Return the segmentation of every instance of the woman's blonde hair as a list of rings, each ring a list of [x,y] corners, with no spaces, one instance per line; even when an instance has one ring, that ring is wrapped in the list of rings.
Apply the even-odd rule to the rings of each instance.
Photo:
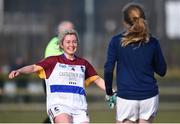
[[[59,41],[58,44],[62,43],[65,37],[65,36],[70,34],[71,35],[75,35],[77,39],[77,42],[79,42],[79,37],[77,31],[74,29],[67,29],[63,31],[58,34]]]
[[[124,33],[124,37],[122,39],[122,46],[124,46],[124,47],[131,43],[140,42],[140,43],[143,42],[147,43],[149,40],[149,31],[146,21],[145,14],[141,6],[137,4],[129,4],[123,8],[123,15],[125,23],[129,26],[127,29],[128,30]]]

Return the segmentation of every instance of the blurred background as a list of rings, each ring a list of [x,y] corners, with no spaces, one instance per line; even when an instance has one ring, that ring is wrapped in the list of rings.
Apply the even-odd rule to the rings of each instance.
[[[167,62],[168,68],[167,75],[163,78],[156,76],[160,87],[160,104],[158,116],[154,122],[180,122],[180,42],[180,0],[98,0],[0,0],[0,64],[0,123],[22,122],[35,123],[42,123],[46,116],[45,97],[42,86],[43,81],[37,78],[36,75],[25,75],[15,79],[16,80],[10,80],[6,77],[10,70],[28,64],[32,64],[44,58],[44,51],[47,44],[52,37],[56,35],[56,29],[59,22],[65,20],[72,21],[75,25],[75,29],[79,32],[80,38],[80,45],[77,54],[89,60],[96,68],[99,74],[103,77],[103,67],[106,57],[106,52],[108,44],[112,36],[123,31],[122,14],[122,7],[129,2],[134,2],[143,5],[147,18],[151,33],[159,38],[161,46]],[[89,111],[91,122],[99,122],[103,123],[107,122],[111,123],[115,122],[115,110],[109,110],[104,100],[104,93],[92,85],[87,90],[87,95],[89,106]]]

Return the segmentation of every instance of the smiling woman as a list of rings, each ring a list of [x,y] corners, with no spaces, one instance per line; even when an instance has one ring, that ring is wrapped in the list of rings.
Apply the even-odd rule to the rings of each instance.
[[[74,59],[74,55],[77,49],[77,39],[75,35],[73,34],[69,34],[65,36],[63,41],[60,43],[60,47],[64,50],[64,54],[67,54],[65,55],[69,58],[67,59],[73,60]]]
[[[44,59],[35,64],[23,67],[19,69],[12,71],[9,75],[10,80],[21,74],[38,73],[39,77],[45,79],[46,84],[47,102],[47,112],[50,119],[52,123],[89,123],[89,117],[87,113],[87,103],[86,99],[85,86],[87,86],[93,82],[99,87],[105,91],[105,87],[104,80],[100,77],[99,77],[97,73],[91,64],[86,60],[75,55],[79,39],[76,31],[72,29],[68,29],[70,30],[66,30],[60,34],[59,41],[59,46],[64,50],[64,54],[56,56],[51,56]]]

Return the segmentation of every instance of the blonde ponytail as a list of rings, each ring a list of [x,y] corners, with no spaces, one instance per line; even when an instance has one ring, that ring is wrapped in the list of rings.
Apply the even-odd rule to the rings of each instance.
[[[135,5],[129,5],[128,7],[124,9],[124,19],[125,21],[129,26],[127,30],[124,35],[123,39],[122,40],[122,46],[124,47],[131,43],[139,42],[143,42],[147,43],[149,40],[149,30],[147,24],[145,20],[145,16],[143,10],[139,7],[141,6]]]

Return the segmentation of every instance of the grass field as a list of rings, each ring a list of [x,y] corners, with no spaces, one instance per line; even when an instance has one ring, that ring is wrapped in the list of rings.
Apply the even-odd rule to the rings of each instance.
[[[0,117],[0,123],[41,123],[45,119],[46,115],[44,111],[12,111],[7,111],[5,112],[1,112]],[[114,123],[115,121],[115,115],[113,111],[96,111],[92,110],[94,111],[89,111],[90,117],[92,123]],[[180,123],[180,111],[160,111],[157,116],[155,121],[153,122],[158,123]]]
[[[0,123],[42,123],[43,121],[46,117],[46,113],[44,109],[42,109],[46,106],[42,105],[36,105],[30,104],[32,105],[21,105],[13,106],[13,108],[10,104],[9,108],[5,109],[2,109],[0,115]],[[116,111],[107,109],[106,105],[101,103],[94,103],[89,105],[89,111],[90,119],[92,123],[114,123],[115,121],[115,112]],[[156,118],[155,123],[180,123],[180,107],[179,103],[177,104],[167,104],[169,103],[160,105],[160,109]],[[33,106],[37,111],[32,111],[33,109],[32,110]]]

